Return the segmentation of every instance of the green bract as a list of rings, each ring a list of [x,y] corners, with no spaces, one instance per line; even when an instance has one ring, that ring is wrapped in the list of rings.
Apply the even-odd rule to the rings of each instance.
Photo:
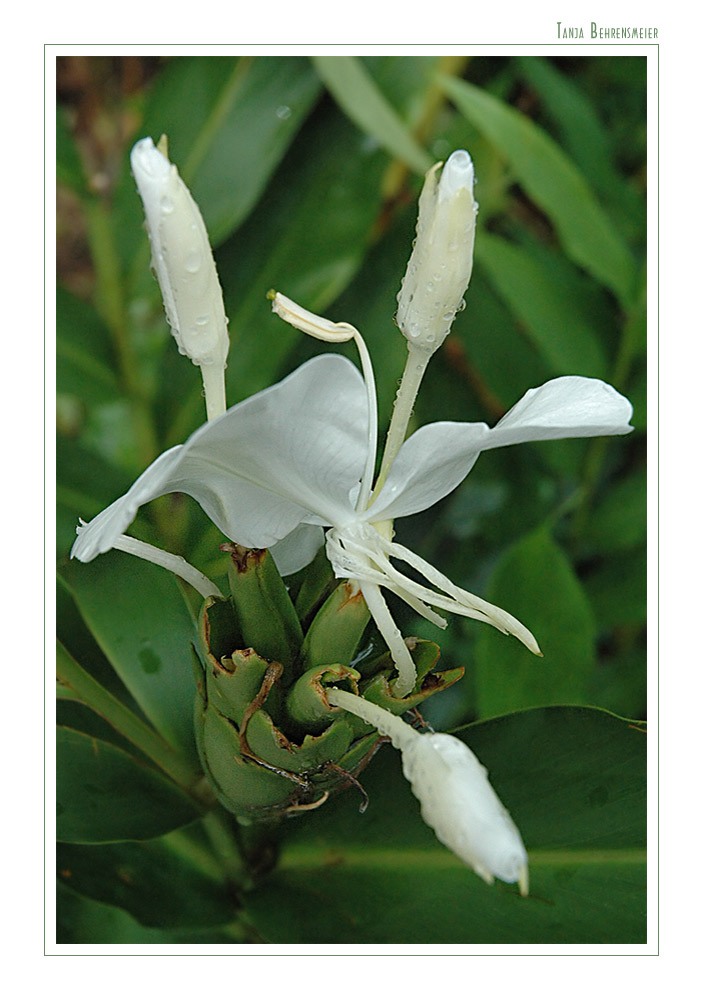
[[[393,662],[387,652],[360,660],[357,667],[350,666],[361,643],[369,617],[360,595],[344,582],[322,596],[304,635],[293,602],[268,552],[229,544],[222,547],[230,554],[231,597],[207,599],[199,616],[195,729],[201,764],[220,802],[244,822],[316,808],[335,792],[358,783],[357,777],[382,743],[375,728],[326,702],[325,686],[341,686],[399,715],[459,680],[464,668],[434,672],[440,650],[427,640],[407,640],[419,677],[414,691],[403,699],[392,695]]]

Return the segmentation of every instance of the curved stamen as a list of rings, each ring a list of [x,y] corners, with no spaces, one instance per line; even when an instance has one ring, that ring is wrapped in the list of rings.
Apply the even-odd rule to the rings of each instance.
[[[134,555],[172,572],[187,582],[204,598],[212,596],[222,598],[223,596],[219,588],[202,573],[190,564],[182,557],[141,541],[130,536],[123,534],[117,538],[112,547],[129,554]]]
[[[361,534],[354,536],[332,529],[327,536],[328,554],[335,568],[343,571],[343,575],[389,589],[412,607],[418,613],[441,627],[447,624],[430,609],[435,608],[489,624],[505,634],[512,634],[536,655],[542,655],[533,634],[510,613],[455,585],[434,567],[402,545],[390,541],[371,528],[366,527],[366,532],[373,531],[373,535]],[[439,593],[409,578],[391,563],[389,556],[402,560],[423,574],[429,582],[444,592]]]
[[[445,591],[459,605],[479,614],[500,630],[514,635],[529,649],[538,656],[542,655],[536,640],[530,631],[508,612],[457,586],[433,566],[418,556],[411,550],[395,542],[390,542],[381,537],[380,545],[384,552],[402,560],[423,574],[429,582]],[[435,606],[450,610],[447,606],[436,603]],[[460,611],[456,612],[466,615],[468,611]]]
[[[356,504],[356,511],[365,510],[369,503],[375,470],[378,432],[377,398],[374,372],[370,355],[360,332],[351,324],[344,322],[333,322],[302,307],[286,296],[272,290],[267,295],[272,301],[272,310],[284,320],[294,327],[320,340],[332,343],[342,343],[353,339],[358,350],[367,394],[368,426],[368,444],[366,460]]]

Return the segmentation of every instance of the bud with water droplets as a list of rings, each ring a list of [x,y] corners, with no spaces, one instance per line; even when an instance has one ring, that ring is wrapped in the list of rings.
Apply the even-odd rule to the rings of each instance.
[[[450,734],[429,732],[420,733],[396,716],[374,703],[347,691],[335,687],[326,691],[328,703],[340,707],[376,727],[381,734],[389,736],[394,747],[401,751],[403,773],[420,803],[422,818],[434,831],[438,839],[490,885],[496,877],[508,883],[517,883],[522,896],[528,895],[528,857],[518,829],[489,782],[487,771],[466,744]]]
[[[478,206],[473,197],[474,171],[471,158],[466,150],[456,150],[443,166],[439,162],[427,174],[420,197],[416,239],[398,297],[397,323],[410,345],[432,354],[437,350],[447,336],[456,314],[463,306],[463,298],[472,272],[475,225]]]
[[[224,397],[224,372],[229,342],[223,298],[207,233],[200,211],[175,167],[149,137],[136,142],[131,154],[131,166],[144,207],[152,254],[152,265],[161,289],[167,319],[180,351],[201,368],[206,396],[208,418],[212,419],[226,409]]]

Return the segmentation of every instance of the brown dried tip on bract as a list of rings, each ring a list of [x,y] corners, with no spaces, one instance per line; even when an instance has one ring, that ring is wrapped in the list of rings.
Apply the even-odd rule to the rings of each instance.
[[[219,550],[230,555],[233,563],[239,573],[244,573],[262,562],[266,555],[267,549],[250,549],[233,542],[226,542],[219,546]]]

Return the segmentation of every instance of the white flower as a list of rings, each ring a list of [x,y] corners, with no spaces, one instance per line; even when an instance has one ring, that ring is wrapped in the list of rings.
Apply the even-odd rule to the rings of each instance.
[[[419,733],[400,719],[378,706],[346,691],[328,688],[325,693],[329,703],[352,713],[374,726],[383,734],[390,737],[394,746],[401,751],[403,772],[420,804],[422,818],[434,831],[438,839],[490,885],[496,877],[508,883],[518,883],[522,896],[528,893],[528,857],[518,829],[488,781],[487,770],[460,739],[445,733]]]
[[[428,171],[420,198],[415,242],[398,297],[397,323],[411,347],[419,348],[431,355],[438,349],[448,334],[456,314],[463,305],[463,296],[468,286],[472,270],[476,219],[478,208],[473,196],[474,170],[471,158],[466,150],[456,150],[448,159],[439,176],[442,163],[438,163]]]
[[[447,624],[433,608],[477,619],[516,636],[533,652],[540,652],[533,635],[510,614],[457,587],[439,571],[390,537],[390,521],[427,509],[451,492],[469,473],[481,451],[527,441],[628,433],[631,408],[629,402],[610,386],[598,380],[571,376],[558,378],[528,392],[492,430],[484,423],[437,422],[421,428],[405,441],[391,465],[381,489],[370,500],[375,459],[375,393],[371,379],[364,380],[356,367],[340,355],[322,355],[310,360],[279,383],[247,399],[195,432],[188,441],[165,452],[142,474],[127,493],[79,530],[71,555],[85,562],[117,545],[142,504],[164,494],[177,491],[193,496],[225,536],[249,548],[271,548],[284,576],[306,566],[321,543],[326,528],[327,553],[337,576],[356,582],[399,670],[394,692],[401,697],[413,688],[417,676],[412,658],[390,614],[381,588],[392,591],[427,619],[441,626]],[[353,327],[316,318],[322,331],[354,331]],[[424,577],[426,586],[403,573],[392,560],[405,563]]]
[[[206,229],[200,211],[174,165],[155,147],[150,137],[137,142],[131,153],[131,166],[144,207],[152,254],[152,266],[161,288],[166,316],[180,351],[200,367],[205,387],[209,419],[224,412],[224,372],[229,345],[229,340],[222,293]]]

